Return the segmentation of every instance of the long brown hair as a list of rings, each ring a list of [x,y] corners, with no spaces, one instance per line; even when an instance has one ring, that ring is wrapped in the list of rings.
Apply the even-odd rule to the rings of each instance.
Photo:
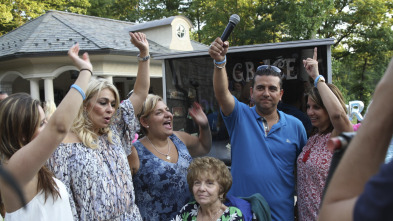
[[[15,93],[0,102],[0,152],[2,160],[7,160],[20,149],[31,141],[37,129],[39,128],[41,120],[39,110],[40,102],[34,99],[29,95],[25,93]],[[37,190],[39,193],[42,189],[45,194],[45,202],[50,193],[55,200],[60,195],[56,184],[53,178],[53,174],[44,166],[38,171],[38,181]]]
[[[327,111],[325,106],[323,103],[322,99],[318,90],[316,87],[314,87],[308,92],[307,96],[313,100],[316,104],[322,108]],[[327,83],[327,85],[329,88],[333,93],[336,96],[345,112],[346,114],[347,112],[347,107],[346,109],[344,98],[340,90],[333,84]],[[325,131],[321,131],[322,134],[326,134],[332,132],[334,128],[332,124],[331,121],[329,126]],[[316,132],[317,134],[317,129],[313,127],[311,134],[314,135]]]

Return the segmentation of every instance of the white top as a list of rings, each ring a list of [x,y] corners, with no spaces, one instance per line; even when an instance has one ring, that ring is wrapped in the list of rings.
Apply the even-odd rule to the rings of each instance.
[[[71,209],[69,200],[69,196],[65,186],[59,179],[53,178],[57,184],[60,195],[54,202],[52,195],[48,197],[45,203],[45,195],[43,191],[39,192],[26,206],[26,210],[25,208],[21,208],[13,212],[5,214],[5,221],[31,220],[32,221],[54,221],[52,220],[61,221],[68,221],[73,220],[73,217]]]

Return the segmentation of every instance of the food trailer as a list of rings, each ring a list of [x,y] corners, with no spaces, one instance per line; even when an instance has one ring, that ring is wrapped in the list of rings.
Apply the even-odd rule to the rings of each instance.
[[[220,115],[219,108],[214,95],[213,86],[213,62],[206,49],[205,51],[181,52],[162,54],[156,54],[153,59],[163,60],[163,73],[162,77],[163,87],[163,98],[174,115],[173,120],[174,130],[183,130],[191,134],[198,133],[198,128],[191,118],[188,114],[188,108],[196,101],[200,103],[204,111],[208,117],[213,139],[213,145],[209,155],[216,157],[224,161],[228,165],[230,165],[230,144],[229,137],[224,124]],[[332,83],[331,51],[331,47],[334,43],[334,39],[329,38],[327,39],[320,39],[261,44],[230,47],[227,56],[227,62],[226,67],[228,75],[229,89],[239,100],[252,106],[252,101],[249,96],[251,80],[257,67],[263,64],[274,65],[280,68],[284,81],[290,84],[296,82],[302,84],[293,92],[289,92],[284,89],[284,93],[292,94],[296,92],[303,96],[308,87],[312,86],[312,82],[305,71],[303,65],[302,60],[313,56],[314,47],[317,47],[318,53],[319,71],[325,78],[327,82]],[[300,98],[302,105],[300,109],[305,112],[305,101]]]

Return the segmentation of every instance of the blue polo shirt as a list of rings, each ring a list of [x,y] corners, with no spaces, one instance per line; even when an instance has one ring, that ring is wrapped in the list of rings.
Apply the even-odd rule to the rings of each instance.
[[[221,113],[230,136],[231,146],[231,171],[233,178],[233,183],[229,194],[239,197],[248,197],[255,193],[260,193],[266,200],[269,204],[272,214],[272,219],[281,221],[288,220],[294,221],[294,200],[295,180],[294,173],[296,160],[307,140],[306,132],[300,120],[292,116],[279,111],[280,119],[270,130],[266,137],[261,116],[258,115],[255,107],[250,107],[235,98],[235,107],[233,111],[229,116],[225,116]]]

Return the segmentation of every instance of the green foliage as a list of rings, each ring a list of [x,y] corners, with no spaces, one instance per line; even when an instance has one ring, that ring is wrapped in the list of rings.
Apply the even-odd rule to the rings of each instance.
[[[86,13],[86,8],[90,6],[89,0],[44,0],[40,1],[28,0],[0,0],[0,36],[22,25],[28,21],[37,17],[43,14],[48,10],[56,10],[72,12],[79,13]]]
[[[217,37],[221,35],[232,14],[238,14],[241,20],[228,39],[231,46],[267,43],[318,38],[333,38],[337,40],[332,48],[333,81],[342,91],[347,101],[352,100],[361,100],[368,104],[376,84],[382,76],[393,53],[393,18],[393,0],[230,0],[43,0],[39,1],[27,0],[0,0],[0,35],[12,30],[30,20],[35,18],[49,10],[59,10],[134,22],[142,22],[154,20],[176,15],[183,15],[189,18],[194,26],[191,35],[192,39],[205,44],[209,44]]]
[[[256,14],[257,2],[246,0],[219,0],[215,1],[199,0],[190,1],[188,10],[183,14],[186,16],[192,21],[196,29],[193,36],[195,40],[205,44],[209,44],[217,37],[221,36],[221,35],[229,21],[230,16],[233,14],[239,15],[240,21],[230,36],[228,40],[232,46],[238,45],[251,44],[252,41],[249,35],[249,31],[254,25],[254,21],[257,15]]]

